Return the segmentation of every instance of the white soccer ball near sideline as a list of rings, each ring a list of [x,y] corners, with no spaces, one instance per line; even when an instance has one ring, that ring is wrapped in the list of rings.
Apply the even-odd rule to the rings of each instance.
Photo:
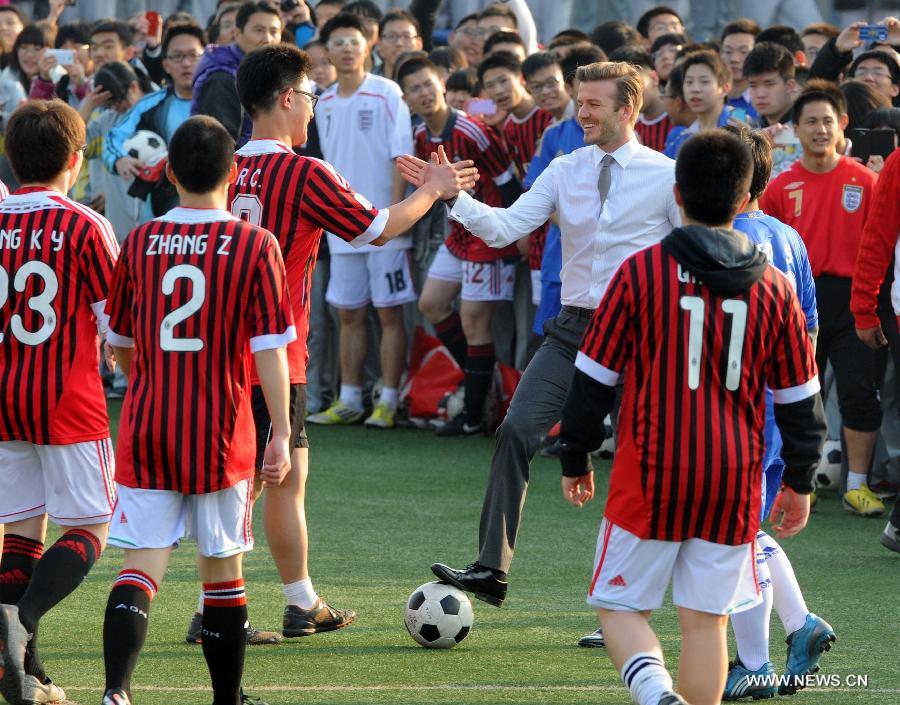
[[[841,485],[841,475],[842,453],[840,440],[827,440],[824,445],[820,462],[814,473],[814,484],[817,492],[839,492]]]
[[[146,164],[150,164],[167,155],[167,146],[162,137],[152,131],[146,130],[139,130],[124,142],[123,147],[125,155],[139,160]]]
[[[411,595],[406,605],[405,626],[414,640],[424,647],[449,649],[457,645],[468,635],[473,623],[473,612],[471,603],[465,593],[455,587],[438,582],[431,582],[419,586]]]

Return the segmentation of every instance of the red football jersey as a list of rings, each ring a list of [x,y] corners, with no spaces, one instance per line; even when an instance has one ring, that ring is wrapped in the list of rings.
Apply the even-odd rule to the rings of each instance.
[[[110,317],[108,339],[115,347],[135,347],[128,391],[124,400],[116,453],[116,481],[126,486],[201,494],[222,490],[254,475],[256,436],[251,404],[250,366],[254,363],[248,353],[285,346],[296,338],[282,257],[276,240],[270,233],[219,210],[178,208],[133,230],[125,241],[115,272],[107,307]]]
[[[612,522],[645,539],[676,541],[698,538],[721,544],[738,545],[753,541],[759,526],[762,463],[764,451],[766,383],[774,390],[776,404],[802,400],[819,391],[817,368],[804,317],[789,280],[773,267],[767,267],[760,280],[743,293],[727,299],[698,283],[658,244],[629,257],[615,274],[584,337],[575,367],[606,385],[615,384],[620,372],[625,375],[616,449],[605,514]]]
[[[548,111],[535,106],[526,117],[519,119],[510,113],[504,124],[504,131],[506,139],[514,158],[520,181],[524,180],[529,165],[539,145],[541,137],[546,129],[553,121],[552,113]],[[528,244],[529,269],[536,271],[540,270],[548,226],[546,222],[530,234]]]
[[[229,202],[232,214],[272,232],[278,240],[284,260],[298,337],[288,348],[291,383],[306,383],[307,345],[312,277],[323,229],[355,245],[367,244],[382,234],[388,218],[388,210],[379,211],[363,197],[355,193],[329,163],[317,159],[299,156],[285,144],[276,140],[251,140],[236,153],[237,181],[229,189]],[[253,367],[253,384],[259,384]]]
[[[661,153],[664,149],[667,136],[672,126],[671,120],[667,113],[663,113],[652,120],[648,120],[640,113],[635,125],[634,130],[643,144]]]
[[[441,135],[430,135],[424,123],[417,126],[414,132],[415,155],[427,161],[432,153],[437,151],[439,146],[443,145],[449,159],[454,162],[472,159],[481,176],[471,194],[476,200],[493,207],[503,206],[498,188],[512,179],[512,160],[503,147],[482,124],[459,111],[451,109],[450,116]],[[451,220],[449,233],[445,241],[448,250],[457,257],[465,261],[486,262],[518,254],[514,244],[501,249],[492,248],[466,230],[460,223]]]
[[[0,440],[19,440],[39,444],[69,444],[109,438],[109,422],[99,368],[98,315],[101,329],[106,326],[103,310],[118,249],[112,227],[102,216],[56,192],[42,188],[23,188],[0,202]]]
[[[852,277],[863,229],[869,210],[877,178],[873,172],[849,157],[842,156],[836,168],[829,172],[821,174],[810,172],[798,161],[770,182],[760,200],[761,210],[796,229],[806,245],[813,276],[824,274],[848,278]]]

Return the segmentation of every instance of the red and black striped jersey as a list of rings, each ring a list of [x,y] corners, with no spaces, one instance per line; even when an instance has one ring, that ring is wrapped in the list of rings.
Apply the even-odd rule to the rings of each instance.
[[[513,179],[512,159],[495,137],[484,125],[459,111],[451,108],[449,118],[441,135],[430,135],[424,123],[417,126],[414,132],[415,155],[426,161],[442,144],[451,161],[473,160],[481,175],[471,194],[476,200],[493,207],[503,206],[498,187]],[[451,220],[449,233],[445,243],[452,254],[465,261],[485,262],[516,254],[515,245],[500,249],[490,248],[482,241],[467,231],[460,223]]]
[[[664,149],[667,136],[672,126],[671,120],[667,113],[663,113],[653,120],[647,120],[642,113],[640,114],[635,124],[634,131],[638,136],[642,144],[661,153]]]
[[[305,383],[308,357],[307,344],[312,277],[323,229],[358,247],[367,244],[381,235],[388,220],[388,210],[378,211],[369,201],[354,192],[328,162],[297,155],[285,144],[276,140],[250,140],[236,154],[237,178],[229,191],[229,203],[232,214],[272,232],[278,240],[284,260],[298,337],[288,348],[291,383]],[[259,383],[253,367],[253,382]]]
[[[513,154],[520,180],[524,180],[529,165],[537,149],[544,132],[553,121],[553,115],[548,111],[535,106],[529,114],[520,120],[510,113],[504,124],[504,132],[508,143]],[[545,223],[530,234],[528,244],[529,266],[531,270],[540,270],[548,225]]]
[[[736,545],[752,542],[759,526],[761,476],[764,445],[766,383],[773,389],[776,404],[803,400],[818,392],[817,370],[804,316],[789,280],[771,266],[744,292],[726,299],[699,283],[658,243],[628,258],[615,274],[582,341],[575,367],[599,382],[612,386],[624,373],[624,391],[617,432],[617,445],[605,514],[609,520],[644,539],[676,541],[698,538],[721,544]]]
[[[255,432],[250,389],[251,353],[285,346],[296,338],[283,261],[276,239],[269,233],[220,210],[178,208],[133,230],[126,239],[115,270],[107,308],[110,317],[108,339],[116,347],[135,347],[129,387],[124,401],[116,451],[116,481],[126,486],[200,494],[218,491],[253,476],[255,461]]]
[[[105,331],[106,319],[103,311],[118,249],[112,227],[101,215],[55,191],[43,188],[22,188],[0,203],[0,440],[19,440],[39,444],[62,445],[109,438],[109,422],[99,369],[98,326]]]

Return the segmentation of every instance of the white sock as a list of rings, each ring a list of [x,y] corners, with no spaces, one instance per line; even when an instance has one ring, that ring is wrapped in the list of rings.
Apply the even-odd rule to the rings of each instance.
[[[204,610],[204,595],[202,589],[199,596],[199,598],[197,610],[198,613],[203,614]]]
[[[760,548],[765,552],[767,565],[771,575],[773,586],[773,605],[781,620],[788,636],[803,626],[809,612],[790,562],[781,547],[772,537],[760,531],[757,541]]]
[[[308,610],[315,606],[319,598],[313,588],[311,577],[306,579],[283,585],[283,591],[288,605],[295,605],[303,609]]]
[[[757,576],[763,602],[754,608],[730,615],[737,646],[738,657],[746,669],[756,671],[769,661],[769,627],[773,601],[772,594],[772,581],[764,554],[757,545]]]
[[[867,473],[858,473],[850,471],[847,476],[847,492],[858,489],[861,485],[866,483],[867,479]]]
[[[621,675],[635,702],[639,705],[657,705],[662,696],[673,691],[673,681],[665,667],[661,656],[647,652],[640,652],[633,655],[622,667]]]
[[[379,399],[379,403],[387,405],[393,410],[397,410],[399,396],[398,389],[391,387],[384,387]]]
[[[340,389],[340,401],[347,406],[357,411],[362,411],[363,407],[362,402],[362,386],[358,385],[341,384]]]

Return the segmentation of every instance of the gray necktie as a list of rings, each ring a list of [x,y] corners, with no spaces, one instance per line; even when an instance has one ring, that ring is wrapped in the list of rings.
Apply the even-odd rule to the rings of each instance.
[[[605,154],[601,160],[600,171],[598,181],[598,188],[602,210],[609,192],[611,183],[611,176],[610,165],[613,161],[613,157],[609,154]]]

